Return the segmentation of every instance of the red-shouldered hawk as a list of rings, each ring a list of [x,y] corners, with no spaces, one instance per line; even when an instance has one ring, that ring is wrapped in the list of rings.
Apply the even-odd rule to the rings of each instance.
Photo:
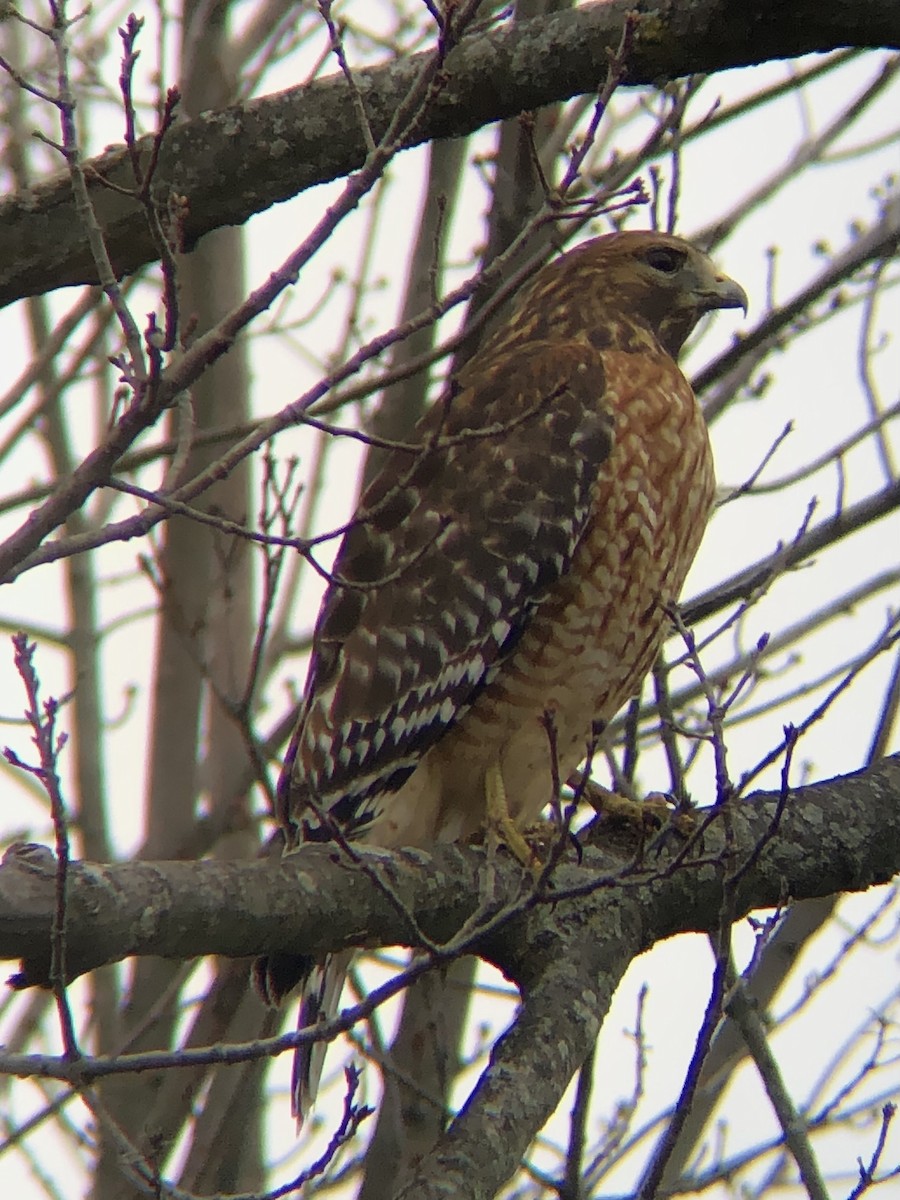
[[[546,713],[554,720],[558,778],[565,780],[583,758],[593,722],[607,722],[635,691],[657,652],[666,629],[665,605],[676,599],[703,534],[713,499],[713,463],[700,407],[675,359],[700,316],[716,308],[747,307],[746,293],[689,242],[657,232],[622,232],[591,240],[542,269],[506,321],[462,370],[417,428],[417,451],[394,449],[368,490],[342,543],[316,627],[305,698],[279,783],[279,815],[289,846],[330,839],[334,824],[349,838],[393,848],[467,838],[491,818],[521,828],[535,821],[553,794]],[[304,985],[299,1024],[307,1026],[336,1013],[348,955],[321,962],[279,954],[261,961],[256,976],[266,997],[277,1002],[298,982]],[[301,1121],[314,1097],[325,1047],[297,1050],[292,1105]]]

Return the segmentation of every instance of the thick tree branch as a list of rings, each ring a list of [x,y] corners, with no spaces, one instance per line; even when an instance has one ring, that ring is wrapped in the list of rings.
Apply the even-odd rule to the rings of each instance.
[[[448,940],[476,909],[481,855],[449,848],[441,854],[362,852],[370,874],[338,859],[334,846],[310,846],[300,855],[286,860],[133,862],[110,865],[73,862],[67,880],[67,979],[129,956],[156,955],[183,960],[207,954],[240,957],[300,947],[315,954],[352,946],[414,942],[416,933],[387,894],[372,883],[371,872],[378,871],[401,905],[414,912],[421,929],[433,939]],[[22,986],[48,985],[50,957],[50,923],[56,859],[41,846],[17,844],[10,848],[0,866],[0,958],[23,958]],[[507,878],[511,895],[516,890],[512,870]]]
[[[509,25],[465,38],[450,58],[438,98],[408,144],[468,134],[486,124],[569,97],[594,91],[619,40],[626,12],[643,9],[625,81],[631,85],[659,82],[691,73],[716,71],[848,46],[900,48],[900,10],[893,0],[862,0],[854,5],[822,0],[702,0],[651,7],[628,0],[607,0],[599,4]],[[187,248],[212,228],[245,222],[250,216],[319,183],[346,175],[359,167],[367,155],[355,97],[341,73],[319,81],[185,122],[166,136],[154,178],[155,195],[164,213],[173,197],[186,198],[184,233]],[[75,213],[68,176],[60,176],[39,187],[8,198],[0,206],[0,305],[63,285],[96,281],[95,268]],[[156,259],[156,251],[141,202],[104,185],[104,179],[127,192],[135,187],[129,151],[119,146],[86,164],[90,196],[116,273],[124,274]],[[419,56],[354,74],[373,138],[380,138],[422,64]],[[153,139],[150,135],[136,145],[145,170]]]
[[[67,880],[67,972],[70,978],[132,955],[159,955],[181,959],[210,954],[239,957],[290,949],[317,954],[349,947],[416,943],[408,913],[432,942],[448,942],[476,909],[484,861],[482,850],[451,845],[433,851],[360,849],[366,871],[341,859],[333,846],[311,845],[283,861],[72,863]],[[738,902],[741,913],[782,902],[862,889],[889,880],[900,868],[900,755],[892,755],[870,769],[791,791],[778,830],[740,884]],[[683,864],[674,866],[671,849],[639,871],[601,849],[587,848],[582,865],[564,861],[554,876],[553,904],[529,905],[521,920],[543,923],[598,909],[637,904],[642,916],[641,950],[675,933],[713,927],[721,897],[716,871],[708,864],[723,861],[726,840],[716,819]],[[0,958],[23,960],[23,986],[48,984],[52,918],[55,902],[55,861],[49,849],[19,843],[9,849],[0,868]],[[759,792],[732,809],[734,860],[747,857],[764,838],[780,795]],[[522,983],[533,969],[534,943],[509,936],[516,923],[490,938],[483,953]],[[514,902],[524,883],[519,865],[502,858],[497,864],[496,907]],[[602,846],[607,837],[600,826],[594,839]]]
[[[697,845],[664,850],[639,868],[590,845],[580,865],[566,861],[556,870],[552,903],[525,901],[516,914],[482,939],[477,950],[515,981],[523,997],[517,1020],[495,1046],[489,1065],[459,1117],[399,1195],[486,1200],[509,1178],[593,1043],[619,979],[634,955],[676,932],[714,928],[727,881],[740,914],[785,901],[865,888],[888,880],[900,867],[900,754],[868,770],[781,794],[760,793],[730,808],[727,839],[723,821],[713,814]],[[483,852],[450,845],[429,853],[364,851],[368,872],[339,861],[333,847],[311,847],[276,865],[269,862],[131,863],[112,866],[74,864],[68,878],[67,964],[74,973],[132,954],[160,954],[180,958],[209,953],[239,956],[279,949],[327,950],[416,940],[405,907],[431,941],[449,941],[477,907]],[[55,868],[49,850],[14,847],[0,868],[0,956],[24,958],[21,984],[46,982],[49,968]],[[495,863],[493,900],[513,904],[530,878],[512,860]],[[588,841],[609,842],[609,833],[600,826]]]

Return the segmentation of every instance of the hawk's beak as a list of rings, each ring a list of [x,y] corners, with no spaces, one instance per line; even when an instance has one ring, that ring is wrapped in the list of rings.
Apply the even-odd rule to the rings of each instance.
[[[704,294],[704,298],[707,302],[710,309],[741,308],[746,316],[749,306],[748,298],[744,289],[736,282],[726,275],[716,275],[713,288]]]

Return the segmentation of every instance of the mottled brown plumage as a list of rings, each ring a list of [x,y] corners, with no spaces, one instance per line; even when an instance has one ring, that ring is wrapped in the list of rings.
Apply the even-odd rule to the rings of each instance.
[[[594,239],[543,268],[505,323],[456,378],[418,428],[419,453],[396,449],[368,491],[340,549],[316,629],[305,699],[279,786],[279,816],[290,846],[331,837],[334,823],[348,836],[390,847],[464,838],[484,825],[486,779],[499,768],[510,815],[519,827],[536,820],[552,794],[552,773],[544,713],[553,713],[560,778],[565,779],[583,757],[593,721],[608,721],[637,688],[663,640],[666,604],[676,599],[702,536],[713,498],[713,463],[702,413],[675,359],[698,318],[714,308],[746,306],[744,292],[688,242],[655,232],[627,232]],[[302,1025],[336,1009],[346,958],[320,964],[280,955],[265,961],[258,976],[268,996],[276,1000],[303,975],[306,981]],[[315,1090],[322,1057],[300,1052],[295,1069],[295,1112],[304,1114]]]

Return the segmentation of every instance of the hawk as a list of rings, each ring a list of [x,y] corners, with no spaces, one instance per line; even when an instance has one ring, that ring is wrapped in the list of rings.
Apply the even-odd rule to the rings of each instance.
[[[288,849],[335,835],[391,848],[467,838],[489,822],[514,849],[552,797],[553,778],[565,780],[583,758],[594,722],[607,722],[637,689],[664,639],[667,604],[676,600],[702,537],[714,497],[713,463],[704,416],[675,359],[701,316],[715,309],[747,307],[747,295],[697,248],[674,235],[629,231],[598,237],[557,258],[538,273],[510,315],[448,386],[418,427],[413,447],[395,447],[367,491],[342,541],[317,621],[305,695],[278,786],[278,814]],[[275,1003],[302,984],[301,1027],[335,1015],[349,955],[341,954],[321,962],[282,954],[259,961],[255,978],[265,998]],[[296,1051],[292,1093],[294,1115],[302,1122],[313,1100],[325,1051],[321,1044]],[[556,762],[552,762],[547,713],[552,716]]]

